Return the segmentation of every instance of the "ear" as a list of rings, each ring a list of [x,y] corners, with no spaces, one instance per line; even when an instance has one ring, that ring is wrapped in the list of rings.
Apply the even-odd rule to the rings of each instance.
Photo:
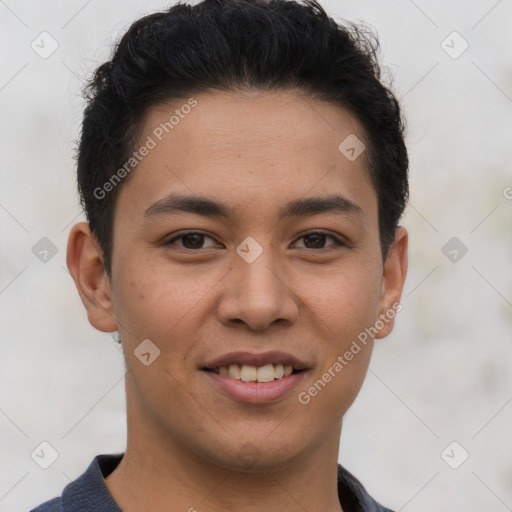
[[[400,300],[407,272],[408,260],[407,252],[408,246],[408,234],[406,229],[402,227],[397,228],[394,241],[390,247],[383,268],[383,277],[380,302],[380,318],[384,326],[377,334],[374,338],[383,338],[390,334],[394,326],[394,318],[397,312],[401,310]]]
[[[67,266],[74,280],[82,301],[87,311],[89,322],[97,329],[104,332],[112,332],[117,330],[117,323],[113,306],[110,282],[104,266],[103,255],[95,236],[91,231],[88,223],[84,222],[74,225],[69,236],[67,250]]]

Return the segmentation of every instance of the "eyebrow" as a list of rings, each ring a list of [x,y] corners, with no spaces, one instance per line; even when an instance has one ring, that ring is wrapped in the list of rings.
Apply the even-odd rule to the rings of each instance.
[[[194,196],[170,194],[170,195],[158,201],[149,207],[144,213],[145,218],[161,215],[175,214],[181,212],[186,212],[209,217],[218,217],[227,218],[236,214],[236,209],[222,202],[202,196]],[[348,215],[365,216],[362,208],[352,201],[341,195],[328,195],[294,200],[279,209],[278,214],[279,220],[289,217],[316,215],[324,213],[334,213],[346,216]]]

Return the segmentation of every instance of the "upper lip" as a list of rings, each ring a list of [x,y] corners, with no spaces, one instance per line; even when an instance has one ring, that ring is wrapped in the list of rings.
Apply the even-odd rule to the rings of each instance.
[[[307,364],[290,354],[278,351],[270,351],[262,353],[240,352],[233,352],[225,354],[209,361],[203,368],[214,369],[221,367],[227,367],[232,364],[258,366],[262,366],[266,364],[280,364],[292,366],[294,369],[298,370],[307,369]]]

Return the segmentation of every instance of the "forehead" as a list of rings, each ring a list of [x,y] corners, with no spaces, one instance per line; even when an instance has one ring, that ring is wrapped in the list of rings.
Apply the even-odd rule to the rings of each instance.
[[[151,146],[121,190],[118,203],[126,203],[122,213],[141,217],[149,206],[173,192],[208,196],[233,205],[233,212],[242,213],[258,206],[258,201],[264,200],[266,205],[275,205],[276,213],[292,198],[340,193],[366,210],[374,209],[376,199],[367,168],[367,154],[363,149],[367,144],[362,126],[350,112],[336,105],[311,99],[294,91],[252,92],[224,92],[206,93],[159,105],[149,110],[144,118],[137,147]],[[346,154],[347,144],[355,150]],[[354,151],[363,153],[352,159]]]

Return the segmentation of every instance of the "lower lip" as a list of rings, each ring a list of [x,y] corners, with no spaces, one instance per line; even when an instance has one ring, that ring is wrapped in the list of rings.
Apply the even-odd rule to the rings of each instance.
[[[293,389],[296,388],[305,375],[306,371],[301,371],[282,378],[266,383],[250,382],[246,382],[213,372],[207,371],[202,372],[213,381],[221,390],[237,401],[249,403],[264,403],[276,401],[285,397],[290,394]]]

